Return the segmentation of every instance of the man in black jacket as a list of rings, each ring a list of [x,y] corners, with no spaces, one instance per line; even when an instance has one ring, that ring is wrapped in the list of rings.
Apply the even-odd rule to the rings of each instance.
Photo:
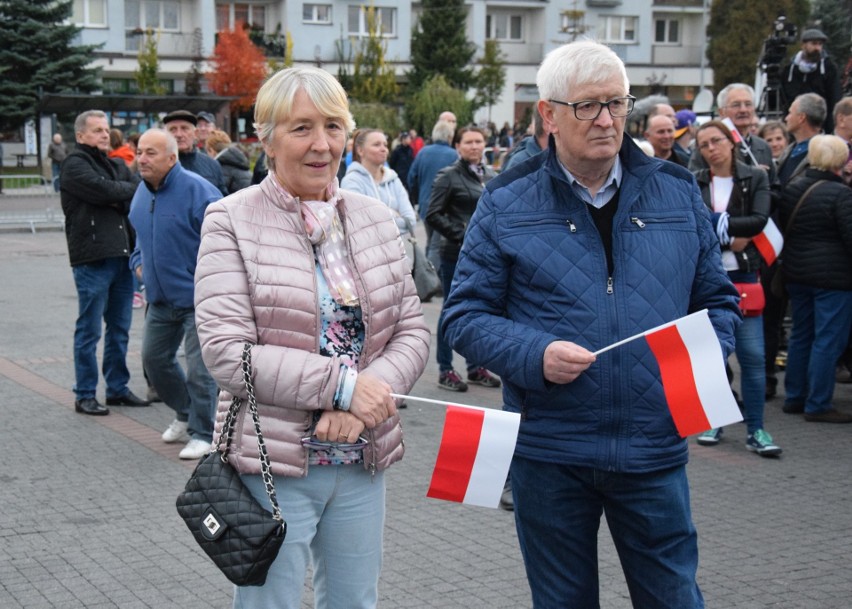
[[[138,182],[121,159],[108,159],[110,127],[104,112],[91,110],[79,115],[75,121],[77,147],[64,161],[61,168],[61,202],[65,218],[65,228],[70,260],[78,296],[78,311],[74,339],[75,385],[75,411],[91,415],[108,415],[110,410],[96,400],[96,391],[99,378],[97,358],[97,345],[100,339],[102,319],[106,327],[103,361],[107,405],[147,406],[148,402],[139,398],[128,389],[129,373],[125,362],[132,314],[133,278],[128,263],[134,247],[134,236],[128,221],[129,206]]]
[[[806,93],[815,93],[826,101],[827,111],[822,128],[826,134],[834,131],[833,108],[841,97],[840,75],[837,67],[824,49],[827,36],[817,28],[808,28],[801,33],[801,48],[789,62],[781,68],[781,90],[784,113],[788,112],[797,97]]]

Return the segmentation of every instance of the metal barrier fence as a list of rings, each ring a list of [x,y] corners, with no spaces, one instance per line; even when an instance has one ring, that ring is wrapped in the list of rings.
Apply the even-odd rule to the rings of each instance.
[[[55,192],[52,181],[40,175],[26,174],[0,174],[0,226],[13,228],[18,227],[27,227],[35,234],[37,226],[64,227],[64,216],[61,209],[59,194]]]

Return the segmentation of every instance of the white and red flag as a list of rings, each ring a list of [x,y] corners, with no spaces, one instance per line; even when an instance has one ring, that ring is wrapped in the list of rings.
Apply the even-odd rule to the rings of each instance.
[[[517,438],[520,420],[520,414],[470,406],[448,404],[442,438],[427,496],[433,498],[493,508],[497,508],[512,459]]]
[[[760,166],[753,154],[748,144],[738,130],[731,119],[727,117],[721,120],[730,131],[736,143],[742,147],[750,158],[755,166]]]
[[[742,417],[730,388],[724,365],[724,359],[719,342],[705,309],[628,338],[595,353],[600,353],[640,337],[644,337],[657,361],[660,371],[665,397],[672,417],[679,434],[683,437],[741,421]]]
[[[769,218],[766,226],[762,232],[753,238],[753,242],[764,259],[767,265],[771,266],[778,257],[783,247],[784,241],[783,236],[777,226],[771,218]]]

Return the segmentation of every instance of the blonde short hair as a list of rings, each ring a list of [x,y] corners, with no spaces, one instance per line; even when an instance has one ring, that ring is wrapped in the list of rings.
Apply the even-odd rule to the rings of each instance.
[[[292,113],[295,96],[302,89],[321,113],[327,117],[342,120],[347,136],[355,129],[354,120],[349,109],[349,102],[345,91],[338,81],[326,71],[311,67],[283,68],[271,76],[262,86],[258,92],[255,105],[254,126],[261,143],[267,145],[271,143],[271,139],[275,126],[285,120]]]
[[[840,169],[846,164],[849,154],[849,150],[847,145],[842,138],[832,135],[821,134],[811,138],[808,148],[807,159],[811,167],[819,170],[835,172]]]

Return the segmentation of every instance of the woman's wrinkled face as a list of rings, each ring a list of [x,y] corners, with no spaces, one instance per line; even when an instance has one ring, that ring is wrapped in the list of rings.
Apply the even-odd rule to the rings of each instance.
[[[359,152],[361,159],[371,166],[376,167],[384,165],[388,157],[388,150],[387,139],[383,132],[371,132],[366,137],[364,142],[360,148]]]
[[[343,119],[324,116],[302,89],[295,94],[292,113],[274,127],[269,143],[263,145],[268,157],[274,161],[274,171],[280,183],[294,196],[304,200],[325,200],[326,190],[336,176],[346,141],[345,125]]]

